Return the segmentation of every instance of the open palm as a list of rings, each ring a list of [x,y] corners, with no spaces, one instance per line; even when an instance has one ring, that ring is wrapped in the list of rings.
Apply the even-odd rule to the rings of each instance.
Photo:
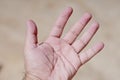
[[[99,27],[98,23],[95,22],[82,36],[79,40],[76,40],[76,39],[86,25],[88,23],[92,16],[88,13],[84,14],[82,18],[74,25],[66,35],[62,38],[61,37],[64,27],[73,11],[72,8],[68,7],[60,16],[56,22],[49,36],[46,41],[39,43],[38,44],[37,37],[37,28],[35,23],[31,20],[28,21],[28,26],[26,42],[25,51],[25,58],[26,76],[26,80],[28,79],[29,80],[35,79],[36,80],[68,80],[72,79],[72,78],[78,70],[80,66],[87,62],[89,60],[101,50],[103,49],[103,43],[101,42],[98,43],[94,46],[88,50],[82,53],[81,52],[85,47],[91,39]]]

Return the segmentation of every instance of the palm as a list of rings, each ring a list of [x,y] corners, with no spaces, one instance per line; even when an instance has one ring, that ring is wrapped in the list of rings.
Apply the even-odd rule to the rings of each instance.
[[[52,76],[50,76],[54,78],[54,80],[55,80],[60,77],[62,80],[67,80],[71,79],[67,76],[70,75],[70,77],[74,75],[75,74],[77,70],[80,65],[80,60],[78,55],[74,50],[72,46],[67,43],[67,42],[63,40],[58,38],[52,37],[50,41],[48,39],[48,44],[50,44],[53,49],[53,53],[55,57],[54,59],[53,57],[53,69],[51,70],[52,72]]]
[[[30,75],[35,77],[39,79],[46,80],[69,80],[72,78],[79,68],[79,67],[90,59],[103,48],[103,44],[101,43],[97,44],[93,47],[87,51],[81,54],[81,51],[86,45],[90,40],[97,30],[98,28],[98,24],[94,24],[81,38],[80,40],[76,40],[77,37],[80,33],[89,20],[90,20],[91,16],[87,14],[83,16],[81,20],[75,24],[75,25],[68,33],[64,38],[60,38],[61,35],[66,22],[67,22],[68,19],[72,12],[72,10],[73,9],[69,8],[61,15],[57,21],[55,26],[50,34],[50,35],[47,40],[42,43],[38,44],[36,34],[37,36],[37,29],[35,24],[33,21],[29,21],[28,25],[29,29],[28,28],[28,33],[25,51],[26,70],[30,77]]]
[[[31,65],[31,62],[33,62],[32,66],[29,67],[32,67],[31,71],[32,70],[36,71],[35,70],[35,68],[38,76],[38,73],[42,77],[48,78],[49,76],[49,78],[53,77],[51,78],[59,77],[60,74],[61,76],[61,78],[65,80],[67,80],[65,79],[69,76],[66,75],[74,75],[80,64],[80,61],[78,55],[70,45],[66,42],[58,38],[53,37],[50,39],[55,40],[50,42],[49,41],[48,39],[48,43],[46,42],[42,44],[37,48],[33,50],[30,56],[34,57],[32,58],[34,59],[29,59],[30,65]],[[40,64],[38,66],[34,65],[36,64]],[[37,55],[34,55],[35,54]],[[36,76],[36,73],[35,74]]]

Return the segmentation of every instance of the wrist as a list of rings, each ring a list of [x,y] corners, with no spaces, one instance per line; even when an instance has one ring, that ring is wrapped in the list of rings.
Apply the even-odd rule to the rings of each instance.
[[[26,73],[24,79],[22,80],[43,80],[41,79],[37,76],[33,74]]]

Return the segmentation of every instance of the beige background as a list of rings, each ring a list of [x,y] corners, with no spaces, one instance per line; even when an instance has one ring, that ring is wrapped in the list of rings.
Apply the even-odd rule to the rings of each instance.
[[[39,28],[39,41],[42,41],[46,39],[56,19],[59,14],[65,7],[69,6],[73,7],[74,11],[65,29],[65,33],[67,32],[70,27],[71,26],[81,17],[84,12],[89,12],[93,14],[93,18],[99,22],[101,26],[98,32],[90,44],[90,46],[96,42],[102,40],[100,41],[104,41],[105,45],[105,47],[103,51],[92,59],[91,61],[86,64],[82,67],[80,69],[77,74],[74,78],[73,80],[120,80],[120,47],[120,37],[119,39],[120,31],[120,0],[0,0],[0,65],[2,65],[0,68],[0,80],[22,80],[24,73],[23,52],[24,43],[25,37],[26,25],[26,21],[29,19],[33,19],[37,24]],[[89,23],[91,24],[93,20]],[[88,28],[87,26],[86,29]]]

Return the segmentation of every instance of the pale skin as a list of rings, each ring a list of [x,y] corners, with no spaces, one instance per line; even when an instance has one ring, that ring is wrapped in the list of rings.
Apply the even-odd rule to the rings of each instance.
[[[103,49],[104,45],[102,42],[99,42],[89,49],[88,50],[81,53],[81,52],[87,45],[95,34],[99,27],[99,25],[97,22],[93,22],[93,23],[87,31],[82,35],[80,39],[76,39],[92,17],[93,16],[89,13],[85,13],[78,22],[75,23],[64,37],[61,37],[64,27],[73,11],[74,10],[70,7],[69,7],[63,11],[56,21],[55,24],[48,37],[45,41],[39,43],[37,37],[37,27],[35,23],[31,20],[30,19],[27,23],[27,31],[25,47],[25,67],[26,73],[25,80],[71,80],[74,76],[80,67],[90,60],[93,57]]]

